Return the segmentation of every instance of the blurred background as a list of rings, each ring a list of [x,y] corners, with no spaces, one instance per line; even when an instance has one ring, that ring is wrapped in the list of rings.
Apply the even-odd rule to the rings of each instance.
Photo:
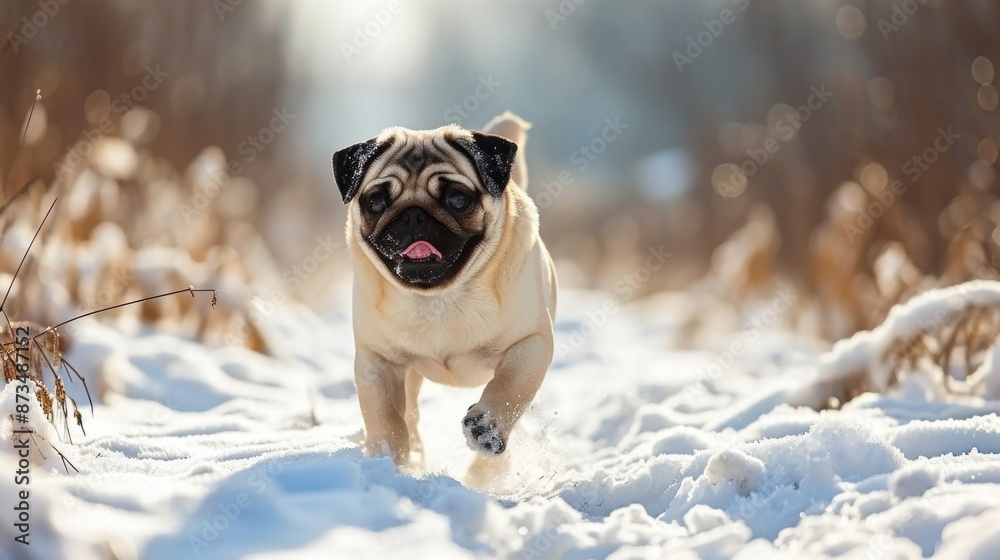
[[[189,284],[220,287],[220,314],[190,322],[203,334],[232,332],[209,321],[245,321],[251,293],[271,293],[272,303],[295,298],[317,307],[345,295],[350,276],[345,251],[326,249],[331,238],[342,248],[344,212],[328,169],[332,152],[396,124],[421,130],[453,122],[474,129],[508,108],[534,124],[526,147],[531,192],[541,209],[543,237],[557,261],[562,288],[603,288],[625,301],[681,291],[696,304],[690,322],[715,309],[739,326],[739,308],[793,285],[797,307],[782,319],[819,338],[833,340],[879,323],[891,305],[929,287],[995,276],[1000,260],[1000,208],[996,178],[1000,129],[995,64],[1000,63],[1000,8],[985,0],[962,2],[903,0],[784,2],[737,0],[614,3],[582,0],[513,1],[501,3],[301,0],[295,2],[226,0],[167,2],[41,0],[3,3],[0,10],[6,40],[0,50],[0,172],[4,199],[19,196],[4,212],[0,269],[11,274],[53,196],[60,197],[32,275],[44,282],[24,282],[10,308],[41,322]],[[192,303],[180,301],[144,305],[140,318],[185,317]],[[666,266],[653,270],[645,264],[652,250],[670,253]],[[267,344],[251,327],[238,339],[259,350]]]

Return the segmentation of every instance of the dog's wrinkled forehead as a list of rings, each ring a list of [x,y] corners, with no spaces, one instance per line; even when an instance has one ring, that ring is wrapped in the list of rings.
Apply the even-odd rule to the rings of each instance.
[[[444,163],[443,159],[425,149],[422,144],[416,144],[407,152],[396,158],[396,162],[405,170],[411,174],[415,174],[425,167],[432,163]]]
[[[425,182],[429,177],[438,173],[456,174],[468,178],[471,187],[476,179],[477,172],[473,162],[461,148],[459,142],[472,143],[474,139],[469,131],[454,125],[450,125],[431,130],[413,130],[401,127],[394,127],[384,130],[375,140],[379,145],[384,144],[390,146],[371,166],[368,173],[362,177],[361,189],[365,188],[366,184],[377,183],[386,178],[396,179],[390,183],[394,195],[398,195],[397,190],[404,186],[433,188]]]
[[[467,130],[455,125],[449,125],[433,130],[419,131],[398,127],[389,128],[373,139],[346,147],[336,152],[333,157],[333,174],[345,203],[349,203],[358,193],[373,172],[379,175],[395,175],[402,181],[419,174],[424,170],[438,165],[451,166],[454,172],[478,181],[485,191],[495,197],[501,196],[509,180],[517,145],[503,137]]]
[[[471,142],[471,134],[464,130],[456,127],[450,127],[430,131],[415,131],[403,128],[397,128],[389,129],[379,137],[383,141],[398,147],[397,151],[391,148],[385,156],[410,176],[415,176],[428,167],[437,164],[452,164],[462,168],[460,158],[448,157],[447,150],[455,150],[448,142],[448,138],[462,138]]]

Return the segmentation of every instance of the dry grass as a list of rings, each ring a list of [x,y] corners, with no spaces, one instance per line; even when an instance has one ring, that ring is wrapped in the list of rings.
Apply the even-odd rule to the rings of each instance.
[[[837,408],[864,393],[889,393],[905,384],[912,390],[920,386],[928,398],[945,400],[954,398],[991,399],[1000,398],[1000,285],[993,283],[969,283],[949,289],[950,299],[946,301],[925,296],[892,313],[884,324],[871,331],[862,332],[834,347],[824,359],[818,377],[800,393],[798,404],[819,408]],[[917,378],[917,385],[907,384],[912,378]],[[972,296],[962,297],[966,287]]]
[[[49,184],[33,181],[9,195],[0,207],[0,275],[6,272],[7,293],[0,305],[0,343],[4,385],[19,380],[30,383],[39,409],[60,439],[72,443],[72,425],[84,432],[84,415],[66,387],[79,382],[93,414],[92,372],[81,372],[66,359],[78,320],[95,315],[114,317],[126,313],[142,323],[168,326],[174,332],[214,344],[232,343],[225,337],[239,326],[249,333],[238,339],[250,349],[265,351],[264,337],[255,324],[247,324],[244,313],[250,282],[249,267],[244,257],[251,216],[224,210],[225,196],[212,200],[189,219],[163,209],[177,209],[204,186],[204,174],[193,168],[183,174],[141,146],[115,137],[104,137],[93,145],[88,158],[66,168],[65,174]],[[196,293],[211,292],[211,314]],[[47,442],[68,467],[72,465],[53,442]],[[97,378],[99,394],[115,384]],[[51,432],[32,425],[34,439]],[[231,288],[221,293],[215,289],[194,289],[194,285]],[[216,186],[223,190],[231,179],[226,174]],[[218,163],[211,161],[197,160],[192,167]]]
[[[896,386],[906,371],[918,368],[925,364],[932,364],[940,374],[940,382],[950,392],[956,394],[970,394],[973,390],[971,384],[974,375],[983,363],[987,352],[993,347],[1000,332],[1000,307],[990,307],[978,305],[972,305],[962,309],[944,322],[936,332],[921,332],[909,338],[895,340],[883,358],[891,367],[891,386]]]

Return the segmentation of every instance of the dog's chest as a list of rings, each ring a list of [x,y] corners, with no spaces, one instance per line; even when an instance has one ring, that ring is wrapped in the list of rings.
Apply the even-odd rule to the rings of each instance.
[[[394,313],[388,318],[393,330],[401,335],[399,340],[407,351],[421,356],[443,358],[458,353],[474,352],[479,348],[492,342],[501,331],[502,327],[501,309],[497,303],[469,294],[452,296],[444,295],[437,297],[407,299],[403,305],[394,306]]]
[[[499,304],[472,297],[438,298],[424,298],[395,307],[393,315],[385,318],[392,329],[382,332],[394,332],[395,336],[391,342],[393,358],[414,367],[423,376],[435,382],[455,386],[477,386],[489,381],[501,353],[503,323]]]

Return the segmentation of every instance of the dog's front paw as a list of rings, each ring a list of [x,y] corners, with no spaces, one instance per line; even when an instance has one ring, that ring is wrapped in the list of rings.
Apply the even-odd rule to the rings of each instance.
[[[495,456],[503,453],[506,447],[505,439],[490,413],[479,409],[476,405],[472,405],[463,420],[463,430],[466,438],[467,444],[472,450],[477,451],[485,457]]]

